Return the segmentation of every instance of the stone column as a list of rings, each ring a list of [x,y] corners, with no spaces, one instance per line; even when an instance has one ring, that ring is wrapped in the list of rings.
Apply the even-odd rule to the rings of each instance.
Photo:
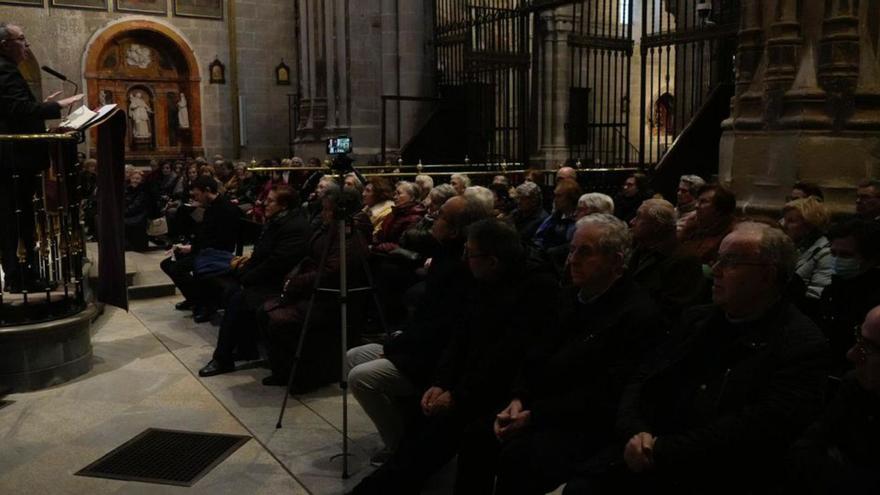
[[[744,129],[761,127],[763,123],[763,82],[761,76],[765,62],[762,55],[764,51],[764,30],[762,26],[762,17],[761,2],[757,0],[742,0],[741,5],[739,39],[736,60],[736,88],[731,107],[731,117],[722,124],[725,128],[734,127]]]
[[[827,205],[833,212],[852,212],[854,208],[854,187],[861,179],[880,176],[880,158],[875,151],[880,148],[880,67],[877,57],[879,7],[877,2],[849,0],[808,1],[796,3],[788,0],[770,0],[760,3],[743,1],[743,27],[740,38],[736,96],[732,102],[732,117],[725,124],[720,153],[720,179],[735,190],[741,207],[777,216],[794,180],[816,182],[824,191]],[[766,42],[758,39],[759,24],[768,34]],[[757,8],[763,9],[766,20],[757,22]]]
[[[538,149],[533,161],[550,166],[561,164],[568,158],[569,149],[566,143],[566,125],[571,81],[571,64],[572,50],[568,43],[568,37],[573,27],[573,18],[571,7],[562,7],[552,11],[543,12],[540,16],[537,36],[540,36],[540,69],[538,113],[541,117],[538,126]]]

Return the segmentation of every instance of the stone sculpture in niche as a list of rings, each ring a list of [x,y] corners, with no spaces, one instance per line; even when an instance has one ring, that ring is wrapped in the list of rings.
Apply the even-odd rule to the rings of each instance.
[[[135,91],[129,98],[129,116],[133,122],[133,137],[136,139],[150,139],[152,136],[150,128],[150,115],[153,113],[147,102],[144,99],[141,91]]]
[[[152,60],[150,49],[145,46],[137,44],[131,44],[126,53],[126,63],[131,66],[135,66],[142,69],[146,69],[151,64]]]
[[[190,129],[189,116],[187,106],[187,102],[186,97],[184,93],[180,93],[178,103],[177,102],[178,110],[178,129]]]

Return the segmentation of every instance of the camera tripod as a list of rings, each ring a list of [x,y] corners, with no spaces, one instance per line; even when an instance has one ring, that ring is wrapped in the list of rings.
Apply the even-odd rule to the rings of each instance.
[[[329,251],[333,244],[332,229],[329,234],[331,237],[325,245],[318,265],[316,279],[313,287],[300,334],[288,379],[287,388],[275,428],[281,428],[283,418],[302,352],[305,340],[309,330],[312,315],[316,302],[316,298],[319,293],[331,293],[338,294],[340,317],[341,347],[341,372],[339,386],[343,394],[343,426],[342,430],[343,450],[341,454],[333,455],[331,459],[343,457],[342,478],[346,480],[349,476],[348,467],[348,399],[347,363],[348,337],[348,306],[350,293],[371,291],[383,331],[388,331],[378,294],[374,289],[374,282],[366,256],[361,257],[367,283],[364,287],[348,288],[346,233],[350,233],[355,242],[364,242],[363,237],[352,225],[353,212],[348,212],[343,208],[337,208],[336,212],[335,225],[339,247],[339,289],[321,287],[321,276],[325,269]]]

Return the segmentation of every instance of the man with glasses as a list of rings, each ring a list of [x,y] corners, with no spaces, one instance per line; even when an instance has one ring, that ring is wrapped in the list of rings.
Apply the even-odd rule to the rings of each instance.
[[[491,493],[495,477],[495,494],[545,494],[571,478],[579,460],[589,459],[600,448],[614,440],[613,428],[616,409],[623,387],[642,360],[665,335],[666,329],[661,312],[648,293],[634,283],[624,269],[632,241],[626,223],[609,214],[591,214],[579,220],[568,251],[567,267],[573,285],[565,289],[555,303],[544,310],[546,315],[536,344],[530,348],[505,407],[486,419],[485,427],[469,429],[459,457],[456,493]]]
[[[18,292],[24,289],[31,291],[44,290],[44,286],[36,282],[34,251],[34,229],[33,196],[37,186],[36,173],[46,168],[49,161],[48,148],[45,142],[19,143],[2,142],[0,148],[0,246],[6,291]],[[46,132],[45,120],[60,118],[60,110],[82,99],[82,93],[53,102],[60,92],[52,94],[43,102],[39,102],[33,94],[18,68],[28,57],[29,45],[21,27],[0,21],[0,134],[37,134]],[[24,247],[23,264],[19,259],[19,245]]]
[[[678,332],[632,380],[623,394],[617,418],[618,432],[624,440],[612,445],[603,454],[582,465],[580,476],[568,484],[566,493],[749,493],[781,474],[775,466],[793,440],[811,422],[821,406],[826,379],[827,347],[821,332],[784,297],[786,284],[793,274],[795,248],[783,231],[763,224],[743,223],[724,238],[713,266],[713,305],[696,307],[684,313]]]
[[[862,182],[858,185],[856,201],[856,206],[857,214],[863,219],[880,223],[880,179],[870,179]]]
[[[857,494],[880,493],[880,479],[877,475],[877,468],[880,464],[880,451],[877,447],[880,442],[880,392],[880,305],[869,311],[865,319],[855,330],[855,343],[848,351],[846,357],[855,366],[855,370],[844,377],[836,396],[827,409],[822,419],[813,424],[792,448],[789,460],[789,476],[785,487],[789,493],[844,493]]]

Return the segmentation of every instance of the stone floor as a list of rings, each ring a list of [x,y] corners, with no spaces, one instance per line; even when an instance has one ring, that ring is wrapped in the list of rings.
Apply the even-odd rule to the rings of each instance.
[[[129,313],[109,307],[93,326],[94,370],[76,380],[44,391],[10,395],[0,406],[0,493],[45,494],[114,493],[289,493],[342,494],[372,470],[367,459],[381,446],[377,432],[356,402],[349,396],[350,479],[341,480],[341,460],[331,458],[342,451],[342,396],[336,384],[289,401],[282,430],[274,428],[283,397],[283,388],[262,386],[259,380],[269,372],[258,367],[204,379],[197,376],[197,370],[210,359],[218,328],[207,323],[199,325],[173,306],[180,296],[133,301]],[[191,488],[185,488],[73,476],[82,468],[149,427],[251,435],[252,439]],[[425,494],[451,493],[451,469],[447,469],[432,480]]]

